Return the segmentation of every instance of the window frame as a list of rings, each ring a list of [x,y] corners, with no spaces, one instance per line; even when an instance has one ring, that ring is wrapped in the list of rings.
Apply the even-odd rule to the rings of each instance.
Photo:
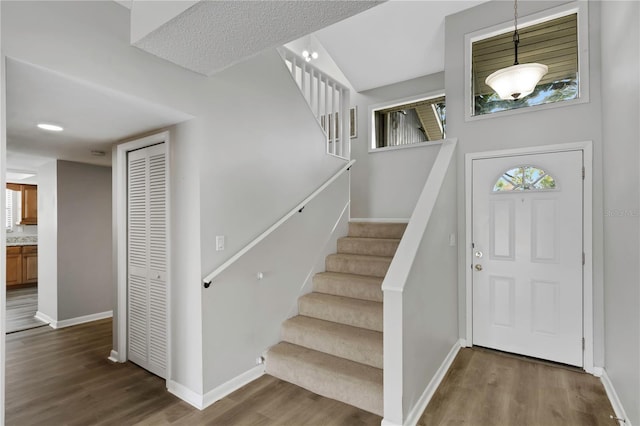
[[[383,152],[437,145],[441,145],[444,139],[401,145],[376,148],[377,142],[376,138],[375,117],[375,113],[380,110],[397,107],[406,104],[424,101],[441,97],[445,97],[445,106],[446,104],[446,95],[444,89],[418,95],[371,105],[368,108],[368,153],[374,153]]]
[[[513,20],[465,34],[464,41],[464,109],[466,122],[501,117],[554,108],[565,107],[589,102],[590,97],[589,86],[589,29],[588,24],[589,18],[587,1],[577,1],[517,18],[518,20],[518,28],[524,28],[575,13],[577,14],[578,71],[578,97],[574,99],[491,113],[479,115],[474,115],[474,98],[472,80],[472,44],[477,41],[507,32],[514,32]]]

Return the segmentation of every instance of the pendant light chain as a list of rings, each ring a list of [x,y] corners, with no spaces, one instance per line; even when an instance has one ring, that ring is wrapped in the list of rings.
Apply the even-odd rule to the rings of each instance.
[[[518,59],[518,45],[520,40],[519,39],[518,25],[517,19],[518,21],[517,4],[517,0],[514,0],[514,32],[513,36],[514,50],[514,65],[518,65],[519,64]]]

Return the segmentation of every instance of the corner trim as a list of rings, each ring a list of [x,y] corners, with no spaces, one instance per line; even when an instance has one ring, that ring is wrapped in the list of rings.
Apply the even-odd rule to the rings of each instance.
[[[117,351],[113,350],[111,350],[109,355],[108,360],[114,363],[118,363],[122,361],[119,361],[119,356]]]
[[[58,328],[52,324],[57,323],[58,322],[54,320],[49,316],[40,311],[37,311],[34,317],[37,319],[47,323],[49,326],[55,329],[55,328]]]
[[[607,395],[610,401],[616,417],[620,418],[625,420],[625,426],[632,426],[627,416],[621,401],[605,369],[602,367],[602,374],[600,378],[603,385],[605,389]]]
[[[253,381],[265,374],[265,368],[264,364],[260,364],[245,372],[237,376],[206,393],[203,397],[203,409],[209,406],[240,388]]]
[[[415,426],[423,413],[452,364],[455,358],[462,346],[461,340],[456,341],[444,360],[425,389],[423,393],[407,416],[404,422],[404,425],[408,425]]]
[[[255,367],[235,377],[215,388],[203,395],[199,394],[184,386],[172,380],[167,380],[167,387],[168,391],[196,408],[200,410],[204,409],[238,389],[252,381],[264,375],[264,364]]]
[[[176,382],[171,380],[166,380],[167,390],[171,393],[199,410],[203,410],[203,396],[180,384]]]

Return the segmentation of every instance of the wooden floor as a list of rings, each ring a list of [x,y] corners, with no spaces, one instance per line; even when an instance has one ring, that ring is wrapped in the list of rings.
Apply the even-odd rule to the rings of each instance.
[[[553,426],[619,426],[609,416],[614,413],[600,380],[576,368],[560,366],[552,363],[475,347],[461,350],[418,423],[423,426],[432,425]]]
[[[380,425],[381,418],[348,405],[322,397],[270,376],[264,376],[202,411],[196,409],[167,392],[163,380],[130,363],[112,364],[107,359],[111,346],[111,319],[57,330],[44,327],[7,335],[6,425],[162,425]]]
[[[8,288],[6,294],[6,333],[10,333],[14,332],[47,325],[47,323],[35,318],[37,307],[37,284],[27,286],[18,288]]]
[[[68,328],[53,330],[48,327],[38,328],[7,335],[6,425],[292,425],[380,425],[382,418],[350,406],[316,395],[290,384],[266,375],[233,393],[201,412],[167,392],[163,380],[130,363],[112,364],[106,358],[111,348],[111,320],[103,320]],[[462,349],[420,421],[420,425],[512,425],[551,426],[616,425],[608,417],[612,411],[599,380],[584,373],[479,349]]]

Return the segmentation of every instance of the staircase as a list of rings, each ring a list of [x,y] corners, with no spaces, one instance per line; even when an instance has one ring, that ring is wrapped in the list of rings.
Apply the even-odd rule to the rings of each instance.
[[[407,224],[393,223],[349,223],[349,235],[338,240],[337,253],[328,256],[325,263],[326,271],[315,275],[313,279],[313,292],[300,297],[298,301],[299,315],[289,319],[283,323],[281,335],[282,341],[271,348],[266,355],[266,373],[309,390],[317,394],[344,402],[383,417],[383,297],[381,285]]]

